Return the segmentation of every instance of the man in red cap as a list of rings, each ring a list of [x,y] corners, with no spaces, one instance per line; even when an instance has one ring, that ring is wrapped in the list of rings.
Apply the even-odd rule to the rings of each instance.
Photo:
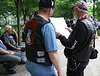
[[[73,14],[75,19],[77,20],[76,25],[76,26],[71,33],[68,39],[65,36],[61,35],[58,31],[57,34],[57,38],[59,39],[63,46],[64,44],[65,48],[65,55],[68,59],[67,70],[67,76],[84,76],[84,70],[88,64],[91,52],[91,48],[93,48],[94,41],[95,41],[94,37],[95,37],[94,35],[96,30],[95,29],[94,25],[95,25],[94,21],[89,17],[88,18],[87,12],[88,14],[88,4],[87,6],[86,2],[82,1],[77,1],[73,7]]]

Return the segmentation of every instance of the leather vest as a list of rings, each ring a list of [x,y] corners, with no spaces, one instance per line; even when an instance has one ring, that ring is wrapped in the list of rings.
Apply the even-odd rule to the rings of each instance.
[[[46,66],[51,66],[52,64],[52,63],[47,52],[46,52],[43,38],[42,34],[41,29],[45,24],[50,23],[43,18],[39,16],[37,16],[34,18],[26,24],[25,37],[26,51],[26,56],[28,60],[29,58],[29,60],[38,64],[42,64]]]
[[[74,56],[76,60],[83,62],[89,61],[90,57],[91,51],[90,49],[91,45],[93,45],[95,41],[95,38],[96,30],[94,21],[90,18],[89,17],[85,19],[82,19],[80,22],[84,23],[86,25],[88,32],[87,31],[88,37],[86,39],[85,43],[83,44],[81,48],[79,48],[75,53],[74,51]],[[91,44],[91,43],[92,43],[93,44]]]

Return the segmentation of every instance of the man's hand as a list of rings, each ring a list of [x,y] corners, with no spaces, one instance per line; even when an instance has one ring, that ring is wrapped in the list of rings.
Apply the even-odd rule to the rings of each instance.
[[[17,48],[17,50],[21,50],[21,48]]]
[[[16,53],[14,52],[9,52],[10,55],[14,55]]]
[[[72,29],[68,27],[65,27],[65,29],[66,29],[70,32],[72,32]]]
[[[58,38],[61,34],[62,33],[56,32],[57,36],[56,38],[58,39]]]
[[[64,76],[63,72],[58,72],[58,76]]]
[[[13,29],[12,28],[12,32],[14,32],[16,36],[17,40],[18,38],[18,36],[15,30]]]
[[[16,33],[17,32],[13,29],[12,28],[12,32]]]

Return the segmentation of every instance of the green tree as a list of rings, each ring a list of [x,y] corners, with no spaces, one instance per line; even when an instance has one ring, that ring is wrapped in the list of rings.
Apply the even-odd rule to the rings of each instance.
[[[38,7],[39,0],[20,0],[21,4],[20,2],[21,11],[23,15],[24,23],[26,19],[26,17],[31,10],[31,13],[34,9],[34,8]]]
[[[96,17],[99,21],[100,19],[100,1],[98,0],[96,0],[95,5],[95,19]]]
[[[0,0],[0,6],[1,4],[0,9],[0,16],[1,14],[4,18],[6,22],[7,25],[7,18],[10,14],[9,10],[10,10],[9,6],[8,5],[8,0]]]
[[[72,8],[74,4],[77,0],[56,0],[56,5],[57,9],[55,9],[54,14],[54,16],[59,17],[64,17],[65,19],[65,17],[69,18],[73,18],[72,9]]]

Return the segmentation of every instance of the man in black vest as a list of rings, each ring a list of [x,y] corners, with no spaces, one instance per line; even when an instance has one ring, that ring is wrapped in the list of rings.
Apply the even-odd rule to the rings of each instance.
[[[33,76],[58,76],[55,74],[54,67],[54,65],[57,71],[58,75],[59,76],[64,76],[61,69],[59,56],[57,51],[58,49],[57,43],[56,40],[56,34],[55,30],[53,26],[49,21],[50,20],[48,20],[50,16],[52,16],[55,4],[55,1],[53,0],[40,0],[39,5],[39,10],[38,15],[28,22],[27,22],[25,30],[25,38],[26,42],[25,40],[26,46],[26,58],[27,56],[26,68],[30,73]]]
[[[93,37],[95,34],[95,29],[94,25],[95,25],[94,21],[90,18],[89,18],[87,14],[88,12],[88,4],[87,6],[86,2],[82,1],[78,1],[74,4],[73,9],[73,13],[74,17],[77,21],[76,26],[71,33],[68,39],[64,38],[66,37],[57,32],[57,37],[65,47],[66,48],[64,54],[65,52],[65,56],[68,57],[67,72],[67,76],[84,76],[84,70],[88,64],[90,56],[91,50],[88,48],[93,47],[94,39],[94,37]],[[91,42],[92,40],[92,44]]]

